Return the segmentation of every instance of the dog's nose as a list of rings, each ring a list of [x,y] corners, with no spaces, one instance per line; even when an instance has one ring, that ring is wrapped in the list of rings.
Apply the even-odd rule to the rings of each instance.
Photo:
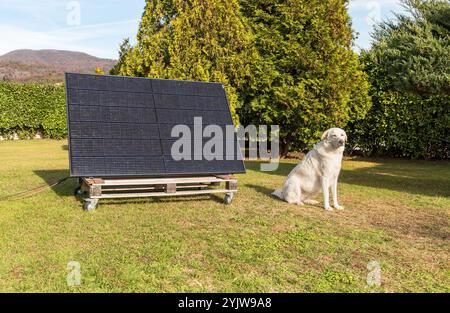
[[[339,142],[340,144],[344,144],[344,140],[342,139],[340,139]]]

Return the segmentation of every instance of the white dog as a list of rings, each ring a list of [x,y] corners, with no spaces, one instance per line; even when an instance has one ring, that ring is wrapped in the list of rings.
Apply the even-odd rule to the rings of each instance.
[[[325,210],[332,210],[329,203],[329,188],[331,187],[333,199],[333,207],[342,211],[343,207],[339,205],[337,198],[337,182],[340,171],[344,148],[347,137],[345,131],[339,128],[332,128],[324,132],[319,143],[315,144],[313,150],[307,153],[303,160],[289,174],[282,188],[275,191],[272,194],[290,203],[294,203],[300,205],[305,204],[319,204],[312,198],[322,190],[324,199],[324,206]]]

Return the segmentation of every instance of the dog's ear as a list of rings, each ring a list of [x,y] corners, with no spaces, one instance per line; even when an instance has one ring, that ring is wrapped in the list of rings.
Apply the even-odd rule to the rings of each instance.
[[[346,143],[348,138],[346,132],[344,130],[344,137]]]
[[[322,140],[326,140],[328,136],[329,130],[327,130],[322,134],[321,139]]]

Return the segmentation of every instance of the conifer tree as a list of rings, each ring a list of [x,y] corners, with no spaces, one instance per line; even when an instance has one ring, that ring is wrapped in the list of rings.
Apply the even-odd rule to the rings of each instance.
[[[403,5],[408,14],[396,14],[396,19],[380,23],[372,34],[374,41],[370,50],[366,51],[364,57],[374,63],[380,72],[380,77],[384,77],[394,87],[401,92],[406,91],[421,95],[431,95],[435,94],[450,95],[450,2],[445,0],[402,0]]]
[[[119,58],[117,63],[110,69],[109,73],[112,75],[119,75],[121,71],[122,66],[123,66],[129,52],[131,51],[132,47],[130,43],[129,38],[125,38],[119,47]]]
[[[218,81],[225,84],[232,111],[237,107],[241,124],[277,124],[281,126],[280,133],[283,155],[291,148],[306,148],[320,137],[321,131],[332,126],[344,127],[349,123],[362,118],[369,107],[368,84],[357,55],[352,50],[353,35],[347,9],[348,0],[148,0],[142,18],[137,38],[137,45],[128,51],[118,73],[124,75],[209,81]]]
[[[345,127],[348,122],[362,118],[370,106],[370,99],[368,95],[368,83],[360,65],[357,54],[352,51],[353,35],[350,19],[347,10],[347,0],[240,0],[243,14],[252,27],[256,37],[255,43],[261,58],[253,73],[258,77],[246,92],[244,100],[245,105],[239,110],[242,124],[280,124],[280,141],[283,154],[286,154],[289,148],[305,149],[319,139],[322,132],[329,127]]]
[[[252,46],[252,37],[241,18],[238,1],[232,0],[147,0],[137,37],[138,43],[128,54],[123,65],[120,70],[120,74],[125,75],[190,80],[211,81],[224,83],[233,113],[239,101],[238,95],[250,79],[251,73],[249,64],[257,56]]]
[[[380,23],[374,30],[372,47],[361,54],[361,59],[369,76],[373,104],[365,119],[353,125],[354,138],[359,142],[360,151],[368,155],[376,155],[417,158],[450,158],[450,39],[450,3],[445,0],[403,0],[403,4],[406,12],[396,15],[395,19]]]

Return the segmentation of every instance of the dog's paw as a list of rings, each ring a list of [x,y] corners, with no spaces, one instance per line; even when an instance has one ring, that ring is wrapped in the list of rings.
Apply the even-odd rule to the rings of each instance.
[[[344,206],[338,205],[334,205],[334,208],[337,210],[344,210]]]
[[[309,200],[304,200],[304,203],[310,205],[318,205],[319,203],[319,201],[308,199]]]
[[[326,206],[323,208],[327,211],[333,211],[333,208],[330,206]]]

